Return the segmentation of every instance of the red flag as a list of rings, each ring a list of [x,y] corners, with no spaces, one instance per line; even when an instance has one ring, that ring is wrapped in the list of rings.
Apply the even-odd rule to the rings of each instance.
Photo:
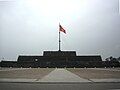
[[[59,31],[64,32],[66,35],[66,31],[59,23]]]

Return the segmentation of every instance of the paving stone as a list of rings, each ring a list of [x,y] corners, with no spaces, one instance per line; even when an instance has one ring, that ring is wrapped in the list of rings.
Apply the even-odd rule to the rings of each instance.
[[[65,69],[56,69],[44,77],[40,80],[37,82],[92,82],[86,79],[81,78],[73,73],[72,73],[69,71]]]

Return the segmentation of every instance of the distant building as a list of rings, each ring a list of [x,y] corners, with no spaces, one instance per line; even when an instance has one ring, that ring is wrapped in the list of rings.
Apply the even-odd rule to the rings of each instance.
[[[43,56],[19,56],[18,58],[18,62],[20,66],[21,64],[21,67],[81,67],[81,63],[86,62],[97,62],[102,61],[101,56],[76,56],[76,52],[74,51],[44,51]],[[24,63],[25,65],[22,64]]]
[[[82,68],[87,67],[85,68],[104,67],[120,67],[120,63],[116,62],[112,62],[102,61],[102,59],[100,55],[81,56],[77,56],[75,51],[44,51],[43,56],[29,56],[23,55],[18,57],[17,61],[1,61],[0,66],[3,67],[15,67],[22,68],[20,67],[26,68],[30,68],[28,67],[35,68],[39,68],[37,67],[44,68],[48,67],[51,68],[65,68],[63,67],[70,68],[74,68],[74,67],[78,68]]]

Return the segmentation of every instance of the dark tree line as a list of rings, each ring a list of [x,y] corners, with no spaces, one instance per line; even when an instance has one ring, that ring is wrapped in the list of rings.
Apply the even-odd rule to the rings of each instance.
[[[107,61],[113,61],[120,62],[120,57],[116,58],[111,56],[105,59]]]

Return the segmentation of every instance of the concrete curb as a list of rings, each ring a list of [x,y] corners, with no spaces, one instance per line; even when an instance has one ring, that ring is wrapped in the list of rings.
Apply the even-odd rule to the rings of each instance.
[[[120,79],[116,79],[110,78],[112,79],[90,79],[91,81],[96,82],[120,82]]]
[[[38,80],[36,79],[0,79],[0,82],[36,82]]]
[[[66,82],[68,81],[59,82],[61,81],[54,81],[56,82],[50,81],[46,82],[36,79],[0,79],[0,83],[37,83],[46,84],[50,84],[55,83],[53,84],[58,83],[73,83],[71,84],[76,83],[74,84],[79,83],[120,83],[120,79],[89,79],[92,81],[84,82],[80,81],[82,82],[74,81],[69,82],[71,81]]]

